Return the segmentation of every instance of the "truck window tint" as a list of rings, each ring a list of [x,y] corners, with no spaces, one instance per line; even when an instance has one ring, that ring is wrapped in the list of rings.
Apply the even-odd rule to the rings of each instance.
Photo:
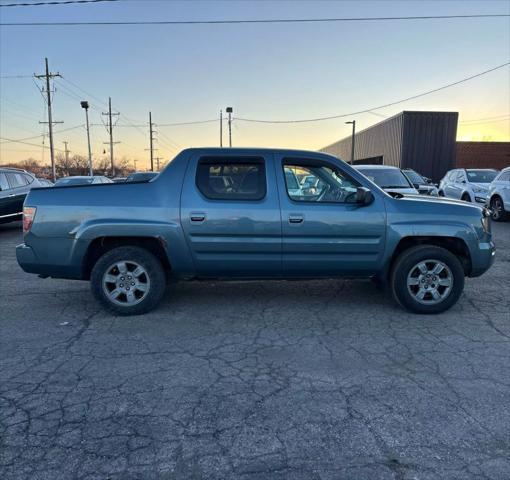
[[[342,172],[329,166],[312,165],[306,166],[289,162],[284,165],[284,169],[287,193],[292,200],[301,202],[330,203],[356,203],[356,192],[359,185],[356,181],[348,177]],[[293,182],[295,178],[298,182]]]
[[[7,190],[10,188],[8,183],[6,175],[4,173],[0,173],[0,188],[2,191]]]
[[[201,193],[208,198],[218,200],[260,200],[266,196],[266,184],[264,163],[262,161],[253,163],[227,162],[229,161],[222,162],[200,161],[197,169],[196,182],[197,186]]]

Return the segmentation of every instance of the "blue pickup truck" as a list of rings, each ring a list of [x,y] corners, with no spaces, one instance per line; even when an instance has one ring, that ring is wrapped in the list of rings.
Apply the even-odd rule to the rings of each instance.
[[[396,301],[405,308],[416,313],[439,313],[451,307],[462,293],[465,276],[478,277],[491,266],[495,252],[490,229],[490,213],[481,207],[454,200],[417,196],[389,195],[349,165],[335,157],[318,152],[249,148],[198,148],[184,150],[156,177],[148,182],[103,184],[31,190],[24,204],[24,243],[17,247],[17,260],[25,271],[47,277],[90,280],[93,294],[106,308],[120,315],[142,314],[156,307],[164,295],[166,284],[171,280],[189,280],[202,278],[239,279],[327,278],[335,277],[372,278],[389,287]]]

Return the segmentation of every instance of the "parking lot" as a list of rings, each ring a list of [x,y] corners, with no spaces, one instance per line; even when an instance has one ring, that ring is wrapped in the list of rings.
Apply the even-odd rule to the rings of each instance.
[[[154,312],[143,317],[115,318],[101,310],[92,298],[87,282],[42,279],[24,273],[16,264],[14,246],[21,241],[20,224],[0,225],[0,479],[281,479],[508,479],[510,473],[510,223],[493,225],[498,250],[495,265],[482,278],[468,279],[462,299],[446,314],[425,317],[405,313],[373,285],[366,281],[198,282],[170,286],[163,304]]]

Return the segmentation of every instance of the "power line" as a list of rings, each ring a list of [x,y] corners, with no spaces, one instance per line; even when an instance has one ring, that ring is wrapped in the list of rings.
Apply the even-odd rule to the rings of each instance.
[[[467,124],[477,122],[483,122],[496,121],[503,120],[510,117],[510,115],[508,114],[502,114],[504,115],[500,115],[489,117],[474,119],[462,120],[464,121],[459,122],[459,124]]]
[[[92,3],[111,2],[116,2],[122,0],[63,0],[59,1],[48,1],[44,2],[22,3],[0,4],[0,7],[27,7],[36,6],[55,5],[78,4]]]
[[[2,144],[12,142],[17,142],[35,139],[46,136],[46,134],[42,134],[34,136],[18,139],[9,140],[0,142],[0,144]],[[86,125],[81,124],[76,126],[54,131],[55,134],[61,133],[73,130],[84,127]]]
[[[365,109],[359,111],[340,114],[329,116],[306,119],[288,120],[276,120],[256,119],[252,119],[236,117],[237,121],[256,123],[279,124],[306,123],[342,118],[366,113],[370,113],[374,110],[382,109],[422,97],[457,85],[479,77],[507,66],[510,65],[510,61],[505,63],[484,71],[446,85],[418,94],[399,100],[382,105]]]
[[[32,75],[3,75],[1,76],[0,77],[2,79],[6,79],[23,78],[32,78]]]
[[[17,143],[38,147],[39,147],[40,149],[41,145],[36,144],[19,140],[7,138],[5,137],[0,137],[0,139],[5,141]],[[64,150],[54,147],[54,151],[55,150],[62,152]],[[42,147],[48,149],[51,147],[43,145]]]
[[[459,19],[482,18],[499,18],[510,17],[510,14],[474,14],[472,15],[441,15],[419,16],[383,17],[354,17],[332,18],[298,19],[270,19],[238,20],[200,20],[178,21],[169,20],[157,21],[98,21],[80,22],[76,21],[70,22],[15,22],[1,23],[0,26],[82,26],[101,25],[105,26],[128,25],[202,25],[247,24],[277,24],[300,23],[329,23],[333,22],[386,21],[399,21],[420,20],[443,19]]]

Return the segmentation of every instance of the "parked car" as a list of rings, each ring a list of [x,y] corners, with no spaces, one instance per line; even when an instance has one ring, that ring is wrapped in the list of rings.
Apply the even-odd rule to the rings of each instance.
[[[510,216],[510,167],[507,167],[500,172],[490,184],[489,186],[487,198],[487,204],[490,208],[492,213],[492,219],[496,221],[500,221],[504,220]]]
[[[17,261],[26,272],[52,277],[90,280],[92,293],[106,308],[120,315],[142,314],[154,309],[163,297],[167,279],[187,280],[205,278],[261,279],[343,277],[375,278],[390,287],[394,297],[403,307],[418,313],[439,313],[451,307],[461,295],[465,277],[480,276],[492,265],[495,252],[490,229],[490,214],[488,209],[458,201],[417,195],[393,198],[349,165],[326,153],[276,149],[198,148],[183,150],[152,182],[91,185],[78,188],[33,189],[26,200],[24,211],[24,243],[17,247]],[[321,179],[323,186],[315,194],[293,195],[286,181],[286,169],[300,170]]]
[[[83,185],[113,183],[112,180],[104,176],[70,176],[68,177],[63,177],[57,180],[53,186],[57,187]]]
[[[22,219],[23,205],[26,196],[31,188],[41,186],[36,177],[24,170],[20,169],[0,167],[0,223],[6,223]]]
[[[354,167],[373,182],[387,192],[391,194],[413,194],[417,195],[418,191],[400,169],[396,167],[383,165],[355,165]]]
[[[402,169],[402,171],[413,185],[419,194],[435,196],[438,196],[438,190],[437,186],[433,184],[431,180],[421,175],[413,169]]]
[[[439,195],[451,198],[460,199],[464,201],[482,204],[486,203],[489,184],[494,180],[498,172],[492,169],[455,169],[450,171],[444,176],[439,185]]]
[[[55,185],[50,180],[43,178],[37,178],[40,187],[52,187]]]
[[[145,182],[150,180],[156,177],[159,173],[160,172],[135,172],[131,174],[126,178],[126,182]]]

